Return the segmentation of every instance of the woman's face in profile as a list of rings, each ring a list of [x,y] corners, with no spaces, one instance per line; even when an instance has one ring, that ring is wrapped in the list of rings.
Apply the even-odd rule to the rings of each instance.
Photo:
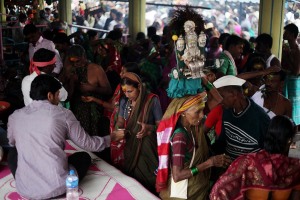
[[[193,106],[186,111],[185,112],[185,116],[188,123],[193,126],[198,126],[200,123],[203,117],[204,117],[203,108],[200,109],[196,107],[199,107],[199,105],[194,105],[196,106]]]
[[[139,93],[140,92],[138,88],[136,88],[133,86],[125,84],[126,85],[122,86],[122,89],[125,95],[128,99],[132,101],[136,101],[137,97],[138,97]]]

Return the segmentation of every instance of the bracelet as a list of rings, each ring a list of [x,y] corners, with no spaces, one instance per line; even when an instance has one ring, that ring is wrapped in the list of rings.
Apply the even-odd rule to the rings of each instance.
[[[197,167],[193,167],[190,169],[191,171],[192,176],[194,176],[198,174],[199,172],[198,168]]]
[[[213,88],[213,84],[212,84],[209,82],[208,81],[205,87],[207,88],[208,92],[209,91]]]

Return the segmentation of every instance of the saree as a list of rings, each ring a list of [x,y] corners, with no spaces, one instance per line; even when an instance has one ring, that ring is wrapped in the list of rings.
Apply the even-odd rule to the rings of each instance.
[[[157,148],[157,144],[156,135],[154,130],[149,134],[139,139],[135,135],[140,131],[141,127],[137,122],[141,122],[146,124],[150,124],[151,114],[153,109],[161,109],[154,106],[154,99],[158,97],[154,94],[147,92],[140,79],[138,78],[140,85],[140,90],[139,94],[137,98],[135,107],[133,108],[131,116],[126,120],[126,124],[125,128],[129,133],[125,135],[124,156],[124,164],[122,169],[125,173],[139,181],[142,185],[155,194],[155,177],[156,179],[155,171],[157,167],[158,163]],[[124,77],[128,76],[126,74],[134,74],[132,73],[125,73]],[[152,125],[155,125],[155,122],[152,122]]]
[[[123,153],[125,144],[125,140],[121,140],[119,141],[111,141],[111,160],[115,167],[121,168],[123,166],[124,162],[124,155]],[[121,95],[121,85],[119,84],[116,89],[113,96],[112,101],[113,102],[115,106],[113,111],[110,116],[110,135],[115,130],[115,126],[117,121],[119,110],[119,103]]]
[[[141,61],[140,68],[141,72],[145,73],[148,78],[150,79],[150,83],[151,91],[156,90],[160,82],[162,75],[162,67],[158,64],[153,62],[146,58]],[[149,56],[150,56],[155,53],[156,53],[156,50],[154,46],[149,54]],[[159,58],[157,58],[155,59],[161,60],[160,56]]]
[[[163,117],[161,121],[157,130],[158,153],[159,157],[159,163],[157,176],[156,181],[156,188],[157,192],[160,192],[160,197],[163,199],[177,199],[175,198],[170,198],[170,190],[171,178],[170,173],[171,163],[170,165],[171,149],[170,140],[175,130],[176,125],[179,118],[180,114],[192,106],[197,105],[200,107],[204,107],[204,104],[207,96],[205,92],[203,92],[194,96],[188,96],[180,98],[173,99]],[[188,199],[206,199],[207,195],[208,195],[209,185],[210,170],[206,170],[191,178],[188,181]],[[192,131],[196,142],[195,151],[195,156],[194,160],[193,165],[194,166],[207,160],[209,156],[209,152],[207,143],[201,127],[204,124],[200,124],[200,125],[196,127],[192,127]],[[191,161],[191,160],[186,161],[183,168],[188,168]]]
[[[208,196],[209,192],[209,186],[210,170],[208,169],[188,179],[188,182],[187,199],[192,200],[206,200]],[[202,130],[201,125],[197,126],[199,127],[194,127],[192,131],[193,132],[196,143],[195,156],[192,166],[195,166],[200,163],[204,162],[209,158],[209,154],[208,147],[204,134]],[[170,197],[171,191],[171,175],[169,175],[167,189],[161,191],[160,193],[160,197],[164,200],[176,200],[181,198],[172,198]],[[188,169],[190,165],[191,159],[189,159],[189,160],[185,162],[184,167],[186,169]]]
[[[242,156],[238,158],[232,163],[228,169],[219,179],[213,187],[210,196],[210,200],[240,200],[245,199],[245,192],[249,189],[255,189],[253,188],[272,190],[277,190],[292,189],[300,184],[300,160],[295,158],[290,158],[284,155],[280,154],[270,154],[264,150],[261,151]]]

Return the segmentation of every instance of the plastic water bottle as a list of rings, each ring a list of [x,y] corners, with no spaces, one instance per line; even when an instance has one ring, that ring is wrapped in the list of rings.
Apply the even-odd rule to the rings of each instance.
[[[66,179],[66,189],[67,187],[66,196],[66,200],[79,200],[78,187],[78,178],[75,173],[74,170],[70,170],[69,174]]]

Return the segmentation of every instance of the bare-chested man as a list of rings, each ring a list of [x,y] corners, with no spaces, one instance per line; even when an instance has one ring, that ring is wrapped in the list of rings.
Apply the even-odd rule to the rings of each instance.
[[[291,117],[292,113],[292,106],[290,101],[281,94],[281,92],[282,88],[284,84],[285,74],[281,69],[281,71],[272,73],[267,75],[264,77],[265,81],[265,88],[264,86],[262,90],[257,91],[251,98],[266,111],[270,118],[271,118],[277,115],[285,115],[289,117]]]
[[[72,83],[69,91],[71,96],[70,101],[71,105],[71,109],[81,124],[88,134],[93,135],[99,135],[102,128],[101,134],[110,134],[108,132],[104,133],[103,128],[101,125],[101,117],[103,114],[103,108],[95,103],[93,102],[83,102],[81,99],[82,96],[93,96],[99,98],[104,97],[102,96],[110,95],[112,91],[108,80],[104,71],[101,66],[89,62],[86,57],[85,50],[79,45],[74,45],[69,49],[68,54],[68,59],[72,65],[71,74]]]
[[[297,26],[294,24],[289,24],[284,27],[284,32],[283,39],[288,41],[288,44],[283,44],[282,55],[282,68],[286,71],[287,75],[285,82],[285,86],[283,92],[286,98],[288,98],[292,103],[292,118],[297,126],[299,131],[300,119],[300,64],[300,53],[299,44],[297,43],[297,39],[299,31]]]

